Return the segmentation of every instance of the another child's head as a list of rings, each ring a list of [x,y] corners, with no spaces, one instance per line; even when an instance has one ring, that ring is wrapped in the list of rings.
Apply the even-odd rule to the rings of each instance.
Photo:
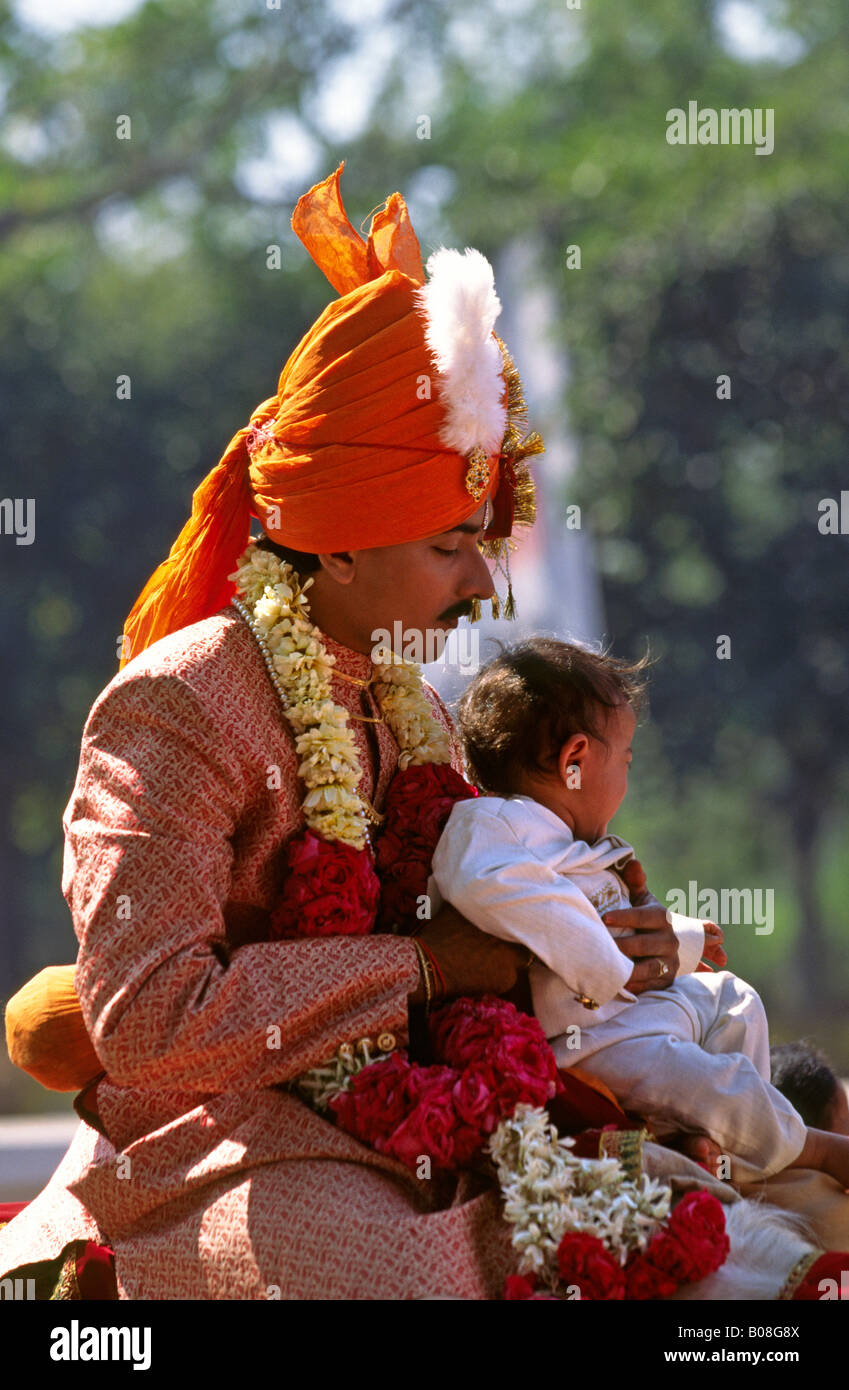
[[[849,1134],[849,1106],[845,1090],[823,1054],[803,1041],[773,1046],[770,1051],[772,1084],[788,1099],[808,1126],[841,1134]]]
[[[465,691],[459,706],[458,721],[471,777],[482,790],[497,795],[526,794],[546,804],[571,825],[575,835],[591,843],[601,836],[625,795],[633,734],[644,691],[643,675],[646,659],[631,664],[574,644],[547,638],[534,638],[505,649],[482,669]]]

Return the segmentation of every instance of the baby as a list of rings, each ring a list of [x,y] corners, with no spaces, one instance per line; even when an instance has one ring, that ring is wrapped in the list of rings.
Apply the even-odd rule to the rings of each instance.
[[[481,671],[464,693],[458,716],[470,774],[485,795],[455,804],[436,849],[430,888],[433,897],[447,900],[483,931],[530,947],[537,959],[529,971],[534,1010],[561,1067],[578,1064],[609,1086],[623,1106],[647,1118],[655,1127],[707,1135],[728,1159],[731,1179],[745,1183],[793,1166],[823,1169],[849,1187],[849,1138],[809,1128],[788,1099],[771,1084],[768,1028],[761,999],[749,985],[729,971],[697,970],[703,956],[724,965],[720,932],[706,945],[704,923],[667,913],[679,941],[679,972],[671,985],[634,994],[626,987],[634,965],[615,943],[628,930],[605,926],[603,913],[630,905],[626,879],[642,876],[631,846],[607,829],[626,792],[631,749],[642,692],[639,667],[553,639],[537,638],[505,650]]]

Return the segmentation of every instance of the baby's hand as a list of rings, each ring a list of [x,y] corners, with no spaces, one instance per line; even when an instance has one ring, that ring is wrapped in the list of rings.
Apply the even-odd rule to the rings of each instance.
[[[627,886],[632,906],[638,906],[647,905],[654,902],[647,888],[646,875],[640,862],[635,858],[627,862],[621,872],[621,876]]]
[[[718,925],[710,921],[703,922],[705,933],[705,945],[702,955],[702,959],[707,961],[722,969],[727,965],[727,955],[722,945],[724,937],[723,929]]]

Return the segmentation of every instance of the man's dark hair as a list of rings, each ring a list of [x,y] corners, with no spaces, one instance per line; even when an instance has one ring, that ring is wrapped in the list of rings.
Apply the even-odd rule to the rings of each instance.
[[[281,545],[273,541],[264,533],[257,541],[257,548],[269,551],[285,562],[291,565],[299,576],[305,576],[316,572],[321,567],[318,555],[305,552],[300,552]]]
[[[774,1046],[770,1049],[771,1074],[772,1084],[788,1099],[809,1127],[824,1129],[830,1128],[830,1112],[838,1091],[839,1082],[825,1055],[805,1041],[795,1042]]]
[[[532,767],[544,772],[551,770],[561,747],[576,733],[585,733],[603,742],[609,712],[626,703],[639,714],[645,695],[644,671],[649,658],[631,663],[566,642],[548,638],[533,638],[504,649],[480,671],[464,692],[458,708],[458,722],[471,778],[480,789],[505,796],[515,789],[519,772]]]

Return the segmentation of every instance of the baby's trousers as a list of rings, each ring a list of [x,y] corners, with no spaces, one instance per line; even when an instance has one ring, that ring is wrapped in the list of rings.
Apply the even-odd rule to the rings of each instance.
[[[576,1051],[573,1037],[553,1038],[551,1044],[560,1067],[577,1065],[607,1084],[624,1108],[636,1112],[657,1126],[707,1133],[728,1158],[731,1180],[745,1182],[777,1173],[799,1156],[806,1138],[806,1125],[787,1099],[770,1082],[768,1026],[762,1002],[753,987],[729,971],[694,973],[675,980],[668,989],[648,991],[610,1020],[581,1029],[581,1046]]]

